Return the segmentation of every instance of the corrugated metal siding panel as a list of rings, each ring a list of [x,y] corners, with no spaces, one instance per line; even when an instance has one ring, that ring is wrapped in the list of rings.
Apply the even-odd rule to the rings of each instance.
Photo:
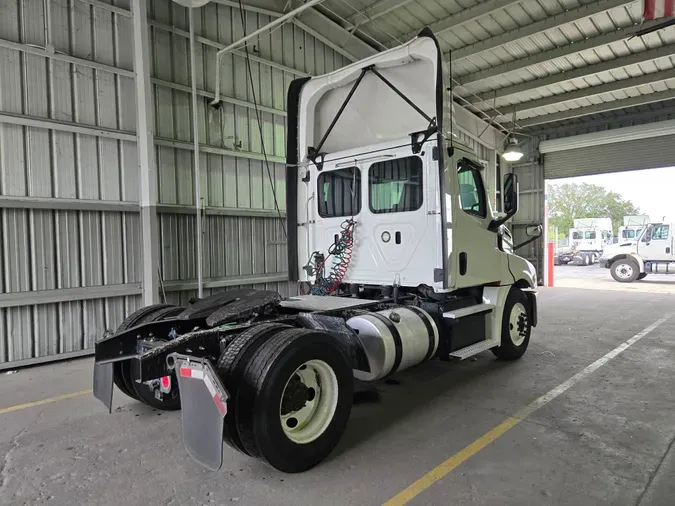
[[[285,237],[278,219],[207,215],[203,221],[204,279],[222,279],[226,277],[268,274],[275,278],[287,270]],[[199,160],[202,177],[200,189],[204,206],[212,208],[275,210],[275,196],[280,210],[285,210],[285,169],[284,164],[211,153],[202,153]],[[255,108],[225,102],[217,109],[207,105],[207,99],[200,97],[198,103],[198,136],[200,144],[233,151],[262,154],[279,157],[285,157],[285,115],[259,111],[262,134]],[[220,95],[285,111],[286,89],[295,75],[252,60],[250,78],[245,58],[230,52],[222,58],[220,68]],[[290,23],[259,39],[249,48],[254,55],[309,74],[330,72],[348,63],[342,56]],[[160,219],[161,237],[161,272],[165,282],[194,281],[196,277],[196,227],[194,214],[163,214]],[[194,205],[194,156],[191,150],[175,147],[157,146],[159,197],[160,204]],[[155,123],[158,137],[192,143],[192,104],[189,92],[154,83]],[[188,38],[153,25],[151,32],[153,77],[184,86],[191,86]],[[197,35],[224,45],[243,36],[240,10],[211,2],[196,12],[195,31]],[[210,93],[214,92],[216,47],[198,41],[196,45],[197,88]],[[152,0],[149,17],[159,23],[189,31],[187,10],[170,0]],[[244,16],[247,34],[268,23],[269,17],[247,11]],[[183,304],[196,294],[195,290],[166,293],[170,301]],[[290,288],[287,283],[273,283],[268,286],[288,294]],[[225,288],[204,290],[206,294]]]
[[[140,218],[136,213],[51,210],[1,209],[0,214],[1,294],[141,283]],[[138,160],[135,142],[0,123],[0,196],[126,201],[138,201]],[[79,65],[50,60],[12,50],[0,49],[0,111],[128,131],[136,130],[134,83],[130,78]],[[0,308],[0,363],[91,348],[106,329],[113,329],[141,303],[139,295],[103,299],[75,300]],[[241,276],[275,280],[258,286],[292,295],[294,287],[277,279],[287,270],[284,238],[279,219],[208,215],[204,223],[205,278]],[[81,1],[51,0],[53,47],[67,55],[132,70],[133,62],[131,20]],[[274,187],[280,210],[285,209],[284,165],[231,155],[201,154],[203,204],[212,208],[275,209]],[[261,111],[262,135],[254,108],[225,102],[220,111],[208,106],[200,96],[198,136],[201,144],[243,153],[267,153],[278,158],[285,156],[285,115]],[[298,74],[252,60],[252,87],[244,58],[230,53],[221,62],[221,93],[228,97],[283,111],[287,86]],[[257,40],[253,55],[310,74],[329,72],[346,64],[346,58],[291,24]],[[192,280],[196,277],[195,216],[191,214],[161,214],[161,274],[166,281]],[[158,146],[156,151],[160,204],[194,205],[193,153],[186,149]],[[183,86],[190,86],[189,47],[187,37],[154,26],[151,30],[153,77]],[[155,83],[155,121],[157,137],[189,143],[193,140],[190,93]],[[45,46],[42,0],[17,0],[4,5],[0,23],[0,37],[26,44]],[[197,12],[196,33],[224,45],[243,35],[238,9],[211,3]],[[187,10],[168,0],[151,0],[150,17],[158,22],[188,31]],[[199,90],[213,91],[216,47],[197,43],[197,85]],[[245,13],[248,33],[269,22],[267,16]],[[171,299],[184,305],[193,291],[169,292]],[[115,3],[128,9],[128,2]]]
[[[136,283],[141,279],[139,215],[134,213],[56,210],[2,209],[0,215],[0,294],[67,289]],[[0,124],[0,196],[131,201],[138,199],[136,143],[39,128]],[[36,117],[130,131],[135,130],[135,104],[132,79],[107,72],[7,49],[0,49],[0,111]],[[94,342],[107,328],[116,328],[126,314],[141,304],[139,295],[104,299],[80,300],[24,305],[5,297],[13,307],[0,307],[0,364],[92,348]],[[79,1],[51,0],[52,26],[52,44],[57,51],[77,57],[126,69],[133,70],[131,20]],[[0,19],[0,37],[24,44],[45,46],[43,1],[17,0],[3,3]]]
[[[616,172],[632,170],[666,167],[672,166],[675,159],[675,135],[588,147],[544,154],[544,171],[547,179]]]
[[[519,210],[512,220],[511,225],[515,245],[521,243],[529,239],[524,230],[529,224],[544,224],[544,175],[543,167],[535,162],[510,166],[509,171],[516,173],[518,177],[520,192]],[[543,282],[544,257],[543,252],[544,244],[543,239],[539,239],[516,251],[518,255],[528,259],[536,268],[539,281]]]

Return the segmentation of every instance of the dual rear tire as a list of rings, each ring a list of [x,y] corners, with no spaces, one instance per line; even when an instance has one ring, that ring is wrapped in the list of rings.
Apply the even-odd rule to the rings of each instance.
[[[180,409],[180,399],[176,377],[171,377],[171,391],[163,394],[159,400],[155,395],[155,390],[149,384],[137,382],[140,376],[137,362],[127,361],[113,363],[113,382],[125,395],[156,409],[171,411]],[[141,308],[127,317],[117,329],[117,334],[133,327],[146,323],[171,318],[183,312],[184,308],[171,305],[159,304]]]
[[[231,407],[224,430],[224,442],[243,453],[260,459],[280,471],[290,473],[303,472],[317,465],[331,453],[341,438],[350,415],[353,395],[353,371],[345,354],[333,338],[320,331],[294,328],[283,325],[270,324],[255,327],[239,335],[224,352],[218,363],[218,371],[231,396],[227,404]]]

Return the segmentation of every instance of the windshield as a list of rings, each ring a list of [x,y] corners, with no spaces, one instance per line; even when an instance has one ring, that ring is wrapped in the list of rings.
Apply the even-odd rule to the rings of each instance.
[[[594,231],[586,231],[585,234],[585,239],[595,239],[596,237],[596,232]]]

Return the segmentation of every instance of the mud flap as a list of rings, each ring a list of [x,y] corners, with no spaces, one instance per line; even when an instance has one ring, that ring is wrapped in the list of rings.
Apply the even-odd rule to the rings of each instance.
[[[222,454],[224,419],[227,413],[227,404],[228,394],[208,360],[176,354],[172,354],[168,358],[169,363],[174,365],[181,395],[182,436],[184,444],[189,455],[199,463],[211,470],[217,471],[222,465]]]
[[[108,408],[109,413],[111,412],[113,391],[113,363],[106,363],[104,364],[94,363],[93,380],[93,395],[98,399]]]

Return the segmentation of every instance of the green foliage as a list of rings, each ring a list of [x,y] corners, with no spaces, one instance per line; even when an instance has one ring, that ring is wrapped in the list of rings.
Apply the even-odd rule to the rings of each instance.
[[[623,216],[640,215],[639,209],[629,201],[623,199],[619,194],[607,190],[601,186],[585,183],[581,184],[573,183],[568,183],[560,185],[547,185],[549,224],[550,228],[558,227],[560,237],[569,235],[569,229],[573,227],[573,220],[580,218],[596,218],[611,217],[613,226],[613,233],[616,234],[623,221]]]

